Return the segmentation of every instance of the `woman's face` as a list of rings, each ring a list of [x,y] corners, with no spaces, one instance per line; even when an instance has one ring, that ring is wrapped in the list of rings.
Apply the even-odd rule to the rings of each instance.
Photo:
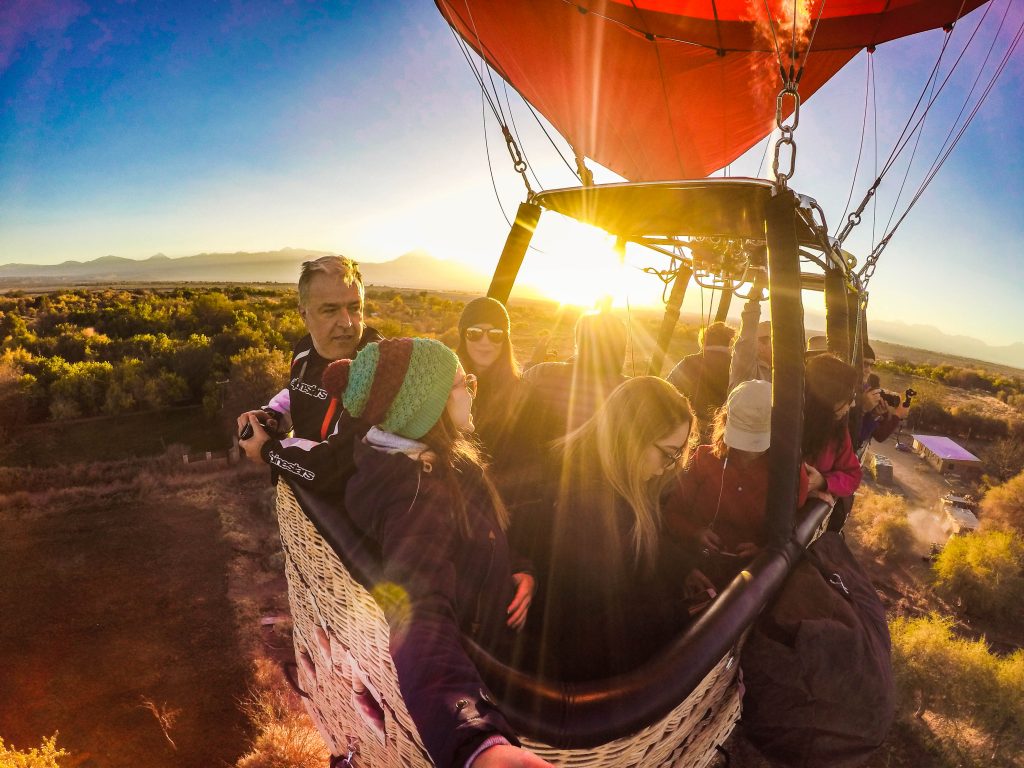
[[[663,474],[674,467],[685,457],[691,426],[689,423],[684,423],[653,443],[645,449],[642,460],[641,470],[645,482]]]
[[[460,363],[457,368],[455,379],[446,406],[447,413],[456,427],[462,432],[472,432],[474,428],[472,413],[473,398],[476,392],[476,376],[466,373]]]
[[[477,371],[482,372],[488,369],[497,359],[505,342],[505,336],[504,329],[499,329],[488,323],[477,323],[466,329],[465,334],[466,349]],[[492,337],[500,337],[496,339]]]
[[[847,417],[853,404],[853,400],[847,399],[834,405],[833,411],[837,422]]]

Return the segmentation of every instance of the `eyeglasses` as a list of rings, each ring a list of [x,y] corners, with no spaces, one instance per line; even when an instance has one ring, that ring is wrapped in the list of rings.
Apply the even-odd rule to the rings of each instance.
[[[496,344],[500,344],[504,341],[506,333],[504,329],[498,328],[494,328],[486,330],[476,327],[468,327],[465,332],[466,341],[477,342],[483,339],[485,335],[489,341]]]
[[[655,443],[655,447],[663,454],[664,458],[663,469],[668,469],[677,464],[682,458],[685,452],[685,446],[682,446],[673,453],[671,453],[659,444]]]
[[[464,386],[471,398],[476,398],[478,390],[478,379],[476,375],[468,372],[462,382],[456,382],[453,386],[453,390],[458,388],[460,386]]]

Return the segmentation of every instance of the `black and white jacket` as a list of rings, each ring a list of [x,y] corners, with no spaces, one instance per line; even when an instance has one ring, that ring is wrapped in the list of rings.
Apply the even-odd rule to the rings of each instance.
[[[268,441],[262,448],[262,457],[273,468],[275,477],[284,472],[293,482],[320,493],[343,492],[345,480],[349,474],[351,447],[355,434],[353,420],[342,417],[344,410],[340,402],[329,395],[322,385],[322,377],[331,361],[320,356],[314,348],[311,337],[307,334],[296,345],[293,351],[289,384],[271,399],[264,409],[279,414],[279,432],[291,432],[292,436]],[[384,338],[374,329],[366,326],[356,350]],[[339,456],[339,451],[348,454],[348,458]]]

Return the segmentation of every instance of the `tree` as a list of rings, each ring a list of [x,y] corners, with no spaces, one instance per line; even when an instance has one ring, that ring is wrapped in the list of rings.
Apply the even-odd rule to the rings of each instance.
[[[1021,472],[1003,484],[990,489],[985,495],[981,503],[981,523],[983,529],[1000,529],[1016,531],[1019,535],[1024,535],[1024,471]]]
[[[1010,437],[1006,437],[997,440],[989,446],[982,450],[982,456],[987,470],[991,477],[1001,482],[1005,482],[1016,475],[1024,469],[1024,441]]]
[[[232,302],[222,293],[217,290],[196,297],[192,304],[192,312],[198,323],[198,331],[206,333],[217,333],[234,321],[234,307]]]
[[[287,384],[290,368],[288,356],[280,350],[248,348],[231,357],[228,382],[225,386],[221,411],[226,421],[233,421],[237,415],[265,404],[274,394]]]
[[[31,748],[26,751],[17,750],[12,746],[8,748],[0,737],[0,768],[60,768],[59,758],[67,757],[69,753],[56,745],[57,734],[55,733],[52,737],[44,738],[39,748]]]
[[[180,344],[171,355],[170,366],[172,371],[183,378],[193,399],[197,401],[202,397],[204,386],[210,379],[213,370],[216,354],[207,335],[193,334],[185,342]]]
[[[857,492],[855,511],[850,520],[850,533],[863,546],[878,555],[889,555],[906,551],[911,545],[913,538],[907,515],[907,507],[905,499],[890,493],[878,494],[866,488]]]
[[[894,671],[903,711],[921,717],[926,710],[939,715],[955,725],[965,721],[981,732],[967,734],[959,727],[939,729],[940,740],[952,764],[978,765],[1019,766],[1024,737],[1024,650],[1003,658],[991,652],[984,640],[970,640],[955,636],[953,619],[933,614],[915,619],[897,618],[890,622]]]
[[[966,609],[979,615],[1000,616],[1016,615],[1024,598],[1024,540],[1012,531],[991,530],[953,537],[948,541],[933,565],[936,589],[950,600],[960,600]]]
[[[67,366],[65,374],[51,385],[50,392],[52,398],[50,408],[52,417],[57,420],[89,416],[99,413],[106,399],[106,391],[113,374],[113,365],[108,362],[79,362]]]

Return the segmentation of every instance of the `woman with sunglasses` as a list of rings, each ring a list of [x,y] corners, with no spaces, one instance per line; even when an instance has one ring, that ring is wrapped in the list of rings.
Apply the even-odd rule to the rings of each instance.
[[[663,530],[659,501],[664,478],[685,462],[693,419],[688,401],[672,385],[657,377],[643,376],[630,379],[615,389],[589,420],[561,441],[549,466],[556,468],[548,505],[528,508],[515,522],[514,538],[534,560],[540,587],[537,607],[542,613],[527,627],[536,666],[543,675],[566,681],[588,680],[623,672],[636,667],[671,640],[688,619],[683,585],[693,561]]]
[[[534,583],[525,562],[514,562],[506,540],[507,512],[483,469],[475,444],[465,438],[473,430],[472,397],[476,383],[448,347],[433,339],[388,339],[367,345],[351,360],[334,361],[324,374],[323,386],[369,429],[354,450],[355,475],[347,482],[344,509],[380,559],[380,577],[368,586],[384,610],[391,629],[390,647],[403,698],[434,764],[442,768],[544,767],[549,764],[519,748],[515,735],[493,700],[460,643],[463,633],[498,657],[511,658],[530,605]]]
[[[492,466],[498,471],[507,464],[512,443],[512,432],[518,415],[522,392],[521,372],[515,357],[510,338],[510,318],[504,305],[496,300],[488,297],[482,297],[467,303],[459,320],[459,340],[457,354],[465,370],[475,375],[478,381],[478,393],[473,409],[476,436],[493,462]]]
[[[853,450],[849,429],[849,412],[859,396],[862,378],[860,372],[829,352],[813,358],[806,363],[804,422],[802,445],[804,461],[819,472],[812,480],[809,493],[832,503],[843,497],[851,496],[860,484],[862,477],[861,465]]]

